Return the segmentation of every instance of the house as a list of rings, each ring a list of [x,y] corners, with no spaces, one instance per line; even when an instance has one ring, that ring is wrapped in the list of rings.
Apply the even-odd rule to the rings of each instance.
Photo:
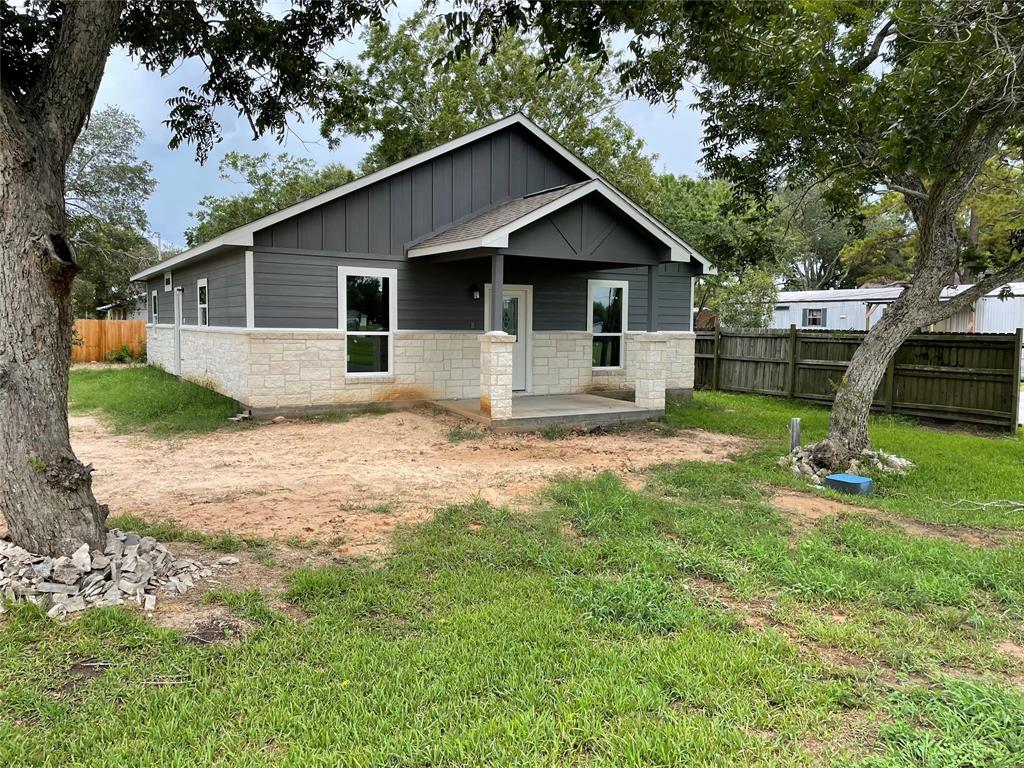
[[[378,401],[443,401],[455,403],[486,422],[521,417],[540,400],[517,395],[560,396],[598,392],[635,392],[634,404],[593,397],[590,405],[654,413],[663,410],[665,391],[690,392],[693,380],[694,340],[690,323],[693,278],[714,269],[700,254],[520,113],[411,158],[236,229],[136,274],[149,295],[149,359],[172,372],[219,390],[260,412]],[[558,400],[539,411],[554,418]],[[580,398],[565,407],[580,408]]]
[[[779,292],[772,327],[784,329],[794,325],[802,329],[821,329],[866,331],[875,325],[887,309],[903,292],[903,286],[871,288]],[[993,290],[975,302],[973,306],[925,329],[934,332],[969,333],[1013,333],[1024,326],[1024,283],[1014,282]],[[945,287],[941,300],[947,300],[968,289],[970,284]],[[1022,349],[1022,365],[1024,365],[1024,349]]]
[[[96,307],[97,316],[103,319],[116,320],[148,320],[147,294],[141,293],[114,302]]]

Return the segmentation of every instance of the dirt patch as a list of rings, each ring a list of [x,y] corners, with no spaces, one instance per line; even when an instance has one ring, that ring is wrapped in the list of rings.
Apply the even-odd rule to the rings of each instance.
[[[784,490],[776,493],[770,500],[773,506],[785,513],[796,532],[806,532],[813,528],[823,519],[841,519],[852,515],[865,516],[895,527],[910,535],[944,539],[981,547],[997,547],[1021,541],[1022,537],[1018,534],[1002,532],[992,532],[962,527],[925,523],[895,516],[876,509],[858,506],[815,494]]]
[[[249,628],[240,620],[232,617],[214,616],[195,622],[191,628],[184,636],[186,642],[193,645],[203,645],[222,644],[228,642],[238,642]]]
[[[114,515],[129,513],[151,518],[170,517],[193,528],[280,539],[294,537],[332,543],[342,555],[372,554],[386,549],[396,526],[425,521],[436,506],[479,498],[499,505],[528,499],[556,475],[588,476],[609,468],[621,473],[635,485],[643,483],[638,473],[652,465],[687,460],[722,461],[748,444],[741,438],[691,430],[668,437],[644,433],[590,435],[576,434],[552,442],[533,435],[485,435],[478,440],[450,443],[445,434],[459,420],[420,409],[354,417],[342,423],[292,422],[262,425],[243,431],[223,431],[189,439],[159,440],[140,435],[114,435],[92,416],[71,417],[72,444],[80,459],[95,466],[94,490]]]

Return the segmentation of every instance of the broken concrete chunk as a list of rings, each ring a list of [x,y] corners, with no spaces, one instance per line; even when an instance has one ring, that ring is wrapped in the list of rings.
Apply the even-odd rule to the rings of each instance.
[[[68,557],[60,557],[53,561],[53,565],[52,580],[58,582],[65,584],[72,584],[82,577],[84,571],[72,563]]]
[[[155,609],[156,605],[156,595],[152,594],[147,594],[144,598],[144,610],[151,611]]]
[[[238,557],[230,556],[223,556],[216,561],[216,565],[234,565],[239,563],[240,561]]]
[[[45,581],[34,585],[34,591],[38,593],[77,595],[79,591],[79,586],[72,584],[65,584]]]
[[[92,568],[92,562],[90,554],[90,549],[88,543],[83,543],[71,556],[70,560],[73,565],[83,572],[89,572]]]

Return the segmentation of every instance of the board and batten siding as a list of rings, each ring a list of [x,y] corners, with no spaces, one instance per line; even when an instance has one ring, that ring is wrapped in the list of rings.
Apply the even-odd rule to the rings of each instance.
[[[197,281],[205,277],[208,282],[209,326],[246,327],[245,288],[245,261],[244,250],[239,250],[217,255],[191,262],[172,270],[173,288],[182,288],[182,324],[195,326],[198,322],[197,293]],[[147,282],[147,296],[157,291],[160,324],[170,324],[174,322],[174,308],[173,291],[165,292],[163,273]],[[151,307],[147,307],[147,322],[152,322]]]
[[[398,280],[398,327],[403,330],[484,330],[484,301],[472,297],[474,287],[481,290],[490,278],[490,259],[482,258],[453,262],[431,262],[388,255],[366,255],[318,253],[256,248],[253,257],[254,295],[254,320],[256,328],[338,328],[338,268],[342,266],[397,269]],[[647,267],[586,270],[584,264],[508,256],[505,265],[505,283],[533,285],[534,330],[542,331],[587,330],[587,281],[592,278],[629,281],[629,329],[647,330]],[[690,330],[691,264],[671,263],[658,266],[656,321],[660,330]]]
[[[512,126],[347,195],[254,233],[254,245],[258,248],[288,249],[402,256],[408,243],[503,201],[546,189],[585,180],[581,172],[518,126]]]

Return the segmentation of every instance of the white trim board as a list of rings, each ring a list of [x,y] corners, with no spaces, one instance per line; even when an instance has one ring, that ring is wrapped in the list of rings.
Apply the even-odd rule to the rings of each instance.
[[[623,370],[626,366],[626,359],[625,338],[629,331],[628,325],[629,309],[629,280],[587,279],[587,329],[593,337],[612,336],[620,337],[619,356],[619,366],[592,366],[592,371],[607,372]],[[594,324],[593,313],[593,293],[595,288],[620,288],[622,292],[621,318],[622,330],[616,333],[610,332],[594,333],[593,328]]]
[[[338,269],[338,330],[344,332],[347,336],[385,336],[388,341],[387,347],[388,361],[386,371],[348,371],[347,342],[346,340],[345,377],[362,378],[388,376],[394,375],[394,335],[398,320],[398,269],[384,268],[375,268],[341,265]],[[347,291],[346,280],[348,276],[365,277],[380,277],[389,281],[388,296],[388,313],[389,327],[387,331],[351,331],[347,329]]]
[[[521,126],[590,179],[600,179],[599,174],[554,139],[528,118],[519,112],[496,122],[395,164],[239,227],[133,275],[131,281],[142,280],[220,248],[233,246],[252,248],[254,244],[253,237],[255,232],[354,192],[472,142],[513,125]],[[704,265],[708,273],[714,273],[714,267],[695,250],[671,232],[668,227],[627,198],[625,198],[633,209],[668,236],[678,241],[685,250]]]

